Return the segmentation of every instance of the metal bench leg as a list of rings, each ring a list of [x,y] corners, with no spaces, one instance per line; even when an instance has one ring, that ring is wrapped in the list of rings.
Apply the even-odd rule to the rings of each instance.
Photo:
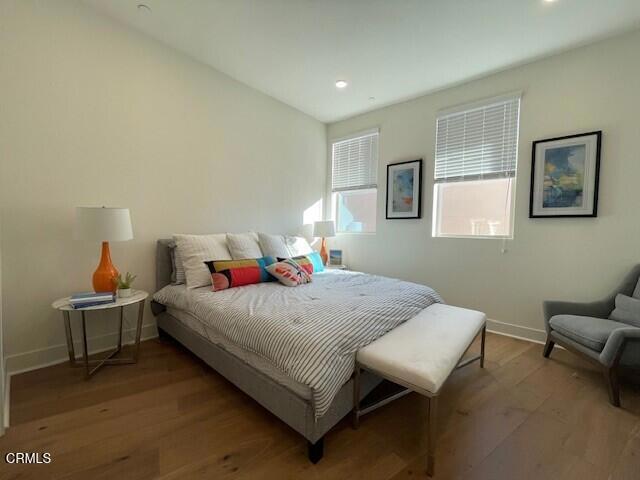
[[[484,369],[485,348],[486,328],[486,324],[485,324],[482,329],[481,338],[481,346],[480,363],[480,367]]]
[[[428,437],[427,439],[428,443],[427,448],[427,475],[431,477],[434,475],[435,463],[436,438],[437,434],[437,397],[430,397],[428,400],[428,428],[427,432]]]

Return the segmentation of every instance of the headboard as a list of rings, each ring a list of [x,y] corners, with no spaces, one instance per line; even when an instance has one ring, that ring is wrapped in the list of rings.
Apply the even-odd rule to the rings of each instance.
[[[173,247],[174,243],[172,239],[161,239],[157,241],[156,262],[156,291],[171,283],[172,279],[171,278],[173,268],[171,254],[171,248]]]

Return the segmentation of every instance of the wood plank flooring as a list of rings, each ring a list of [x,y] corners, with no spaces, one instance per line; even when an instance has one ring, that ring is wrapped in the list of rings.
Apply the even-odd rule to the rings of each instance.
[[[45,465],[10,465],[0,460],[0,479],[257,479],[383,479],[425,478],[425,401],[414,393],[363,418],[359,430],[353,431],[346,419],[325,437],[325,458],[315,466],[307,461],[305,440],[185,350],[171,342],[154,340],[142,343],[140,364],[107,368],[85,383],[81,371],[64,364],[12,377],[11,426],[0,440],[0,453],[15,452],[51,452],[52,463]],[[572,354],[556,348],[549,361],[541,357],[542,346],[491,334],[487,338],[487,365],[483,371],[476,364],[457,371],[447,385],[439,405],[439,439],[435,479],[582,479],[640,479],[640,388],[623,385],[621,410],[610,406],[600,374]]]

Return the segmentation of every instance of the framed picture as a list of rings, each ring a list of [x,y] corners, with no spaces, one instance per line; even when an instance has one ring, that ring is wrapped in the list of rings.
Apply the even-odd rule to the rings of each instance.
[[[387,184],[386,219],[400,219],[421,218],[421,208],[422,198],[421,194],[422,172],[422,159],[417,160],[391,164],[387,165]]]
[[[533,143],[529,218],[550,217],[597,217],[599,173],[602,131],[541,140]]]
[[[342,250],[336,249],[330,249],[329,254],[329,264],[335,266],[341,266],[343,258],[342,254]]]

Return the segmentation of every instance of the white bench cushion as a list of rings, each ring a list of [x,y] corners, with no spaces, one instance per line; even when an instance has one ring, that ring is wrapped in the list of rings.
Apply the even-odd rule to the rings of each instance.
[[[486,315],[482,312],[441,304],[433,304],[414,317],[357,352],[357,361],[364,367],[379,373],[392,381],[396,380],[401,384],[417,391],[422,390],[435,395],[454,369],[463,354],[486,322]]]

